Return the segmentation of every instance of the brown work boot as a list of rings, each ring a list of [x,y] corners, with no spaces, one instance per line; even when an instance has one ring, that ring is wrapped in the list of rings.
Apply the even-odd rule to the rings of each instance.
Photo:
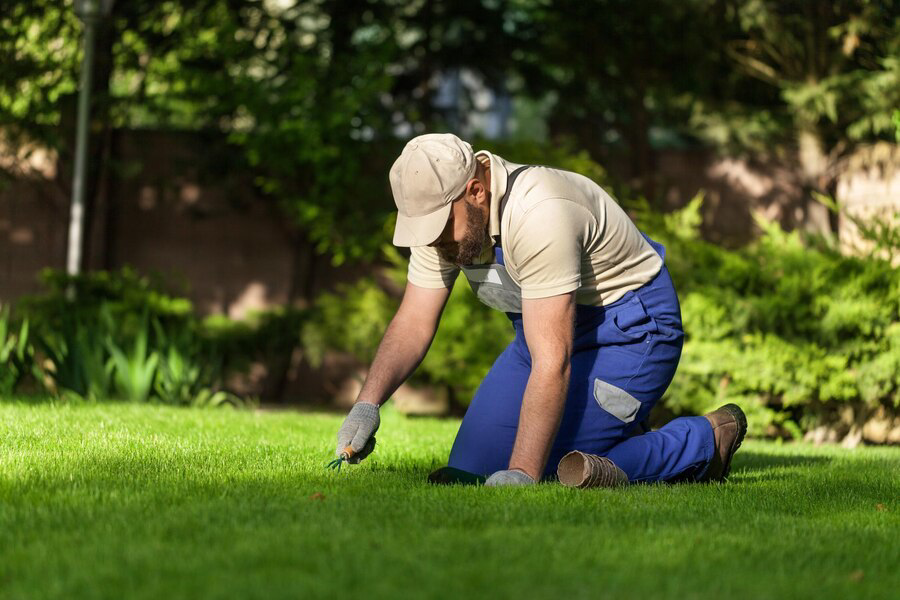
[[[740,407],[735,404],[727,404],[714,411],[704,415],[711,425],[713,430],[715,447],[713,456],[706,472],[699,481],[724,481],[729,475],[733,456],[740,446],[746,433],[747,425],[746,416]]]

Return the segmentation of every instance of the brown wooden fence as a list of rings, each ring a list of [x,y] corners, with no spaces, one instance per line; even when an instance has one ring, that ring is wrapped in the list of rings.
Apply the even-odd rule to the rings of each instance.
[[[232,166],[227,147],[220,141],[194,132],[113,131],[110,166],[104,172],[91,229],[89,267],[115,269],[129,264],[143,272],[153,271],[163,274],[177,288],[184,289],[201,314],[223,314],[238,318],[250,310],[287,302],[298,279],[306,279],[306,295],[367,272],[366,265],[335,270],[326,257],[317,257],[272,205],[254,191],[247,174]],[[656,158],[658,177],[667,208],[681,206],[701,189],[706,191],[703,230],[707,238],[734,246],[754,236],[753,211],[758,211],[790,228],[809,222],[812,204],[795,180],[789,165],[719,156],[705,150],[661,151]],[[5,155],[0,148],[0,166],[20,174],[0,181],[0,303],[38,290],[37,273],[44,267],[64,267],[69,191],[52,155],[37,153],[28,158]],[[848,171],[838,187],[845,203],[857,210],[877,205],[881,211],[900,206],[900,170],[884,166],[900,164],[900,150],[887,145],[875,169],[848,163]]]

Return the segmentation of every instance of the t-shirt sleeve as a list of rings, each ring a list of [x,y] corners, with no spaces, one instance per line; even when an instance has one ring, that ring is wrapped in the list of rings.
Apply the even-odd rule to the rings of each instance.
[[[582,206],[561,198],[551,198],[539,202],[510,224],[510,241],[507,245],[507,251],[515,265],[515,273],[522,290],[522,297],[528,299],[544,298],[563,294],[579,289],[581,281],[581,266],[584,242],[593,224],[593,216]]]
[[[409,282],[419,287],[436,289],[437,288],[451,288],[459,272],[459,267],[441,258],[436,249],[428,246],[412,247],[407,278]]]

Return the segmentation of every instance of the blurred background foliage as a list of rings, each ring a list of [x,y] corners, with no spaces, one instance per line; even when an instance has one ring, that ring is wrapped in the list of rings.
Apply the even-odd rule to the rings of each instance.
[[[861,142],[895,138],[892,116],[900,102],[900,10],[892,0],[813,1],[697,0],[646,3],[623,0],[316,0],[170,0],[117,2],[100,28],[95,69],[95,127],[159,127],[222,132],[254,169],[257,185],[309,234],[318,249],[339,261],[377,256],[382,221],[392,207],[377,185],[404,137],[441,128],[473,134],[471,115],[486,111],[478,95],[492,94],[492,107],[509,104],[509,124],[501,124],[501,136],[550,142],[566,139],[598,160],[622,160],[634,184],[653,200],[651,145],[702,141],[735,151],[763,150],[795,154],[804,183],[812,190],[833,193],[835,162]],[[69,2],[46,0],[6,0],[0,19],[0,126],[7,137],[42,141],[66,150],[60,126],[74,106],[81,28]],[[453,104],[446,101],[448,85],[456,91]]]
[[[317,251],[337,264],[358,261],[384,265],[393,286],[368,278],[320,298],[309,308],[282,308],[241,322],[195,316],[191,303],[159,282],[132,271],[90,273],[73,281],[52,271],[45,275],[46,292],[0,313],[0,394],[24,386],[97,399],[108,397],[185,404],[240,402],[227,386],[230,373],[246,372],[255,361],[282,361],[299,347],[314,364],[330,350],[344,350],[368,361],[398,301],[395,291],[405,278],[405,257],[388,246],[393,208],[384,175],[406,138],[428,131],[452,130],[518,162],[548,164],[582,172],[613,192],[647,233],[669,246],[668,261],[680,293],[689,338],[680,370],[665,403],[675,413],[700,412],[728,399],[753,407],[755,423],[795,435],[847,404],[896,407],[900,401],[900,277],[885,259],[843,257],[829,237],[784,232],[760,220],[763,236],[745,249],[725,250],[698,237],[700,198],[673,215],[660,215],[651,154],[654,147],[702,144],[732,155],[766,153],[790,164],[807,195],[834,196],[839,162],[861,145],[900,137],[900,8],[892,0],[687,0],[649,3],[623,0],[122,0],[97,32],[90,178],[108,158],[107,134],[111,128],[150,128],[214,133],[227,139],[235,167],[250,170],[255,186]],[[6,148],[54,147],[63,163],[71,162],[71,135],[82,28],[67,0],[5,0],[0,15],[0,139]],[[417,375],[419,381],[448,388],[457,405],[464,405],[510,333],[504,316],[488,312],[457,284],[434,346]],[[896,228],[869,223],[883,250],[896,252]],[[608,175],[611,163],[624,178]]]

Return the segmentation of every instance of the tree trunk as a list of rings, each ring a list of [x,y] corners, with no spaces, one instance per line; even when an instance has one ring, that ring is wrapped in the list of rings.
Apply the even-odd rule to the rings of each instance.
[[[85,175],[84,218],[84,228],[82,236],[82,269],[99,268],[108,268],[110,262],[106,256],[108,250],[106,241],[108,237],[105,229],[111,225],[108,221],[108,203],[113,201],[106,192],[111,141],[111,129],[109,123],[110,93],[109,89],[113,65],[112,50],[115,34],[111,19],[103,19],[96,24],[94,59],[88,136],[87,166]]]
[[[833,220],[830,214],[830,210],[815,198],[813,192],[827,194],[829,189],[828,174],[830,170],[829,158],[824,149],[824,142],[813,124],[798,124],[797,142],[798,146],[798,156],[802,186],[806,194],[803,222],[799,224],[805,230],[827,236],[834,235]]]

